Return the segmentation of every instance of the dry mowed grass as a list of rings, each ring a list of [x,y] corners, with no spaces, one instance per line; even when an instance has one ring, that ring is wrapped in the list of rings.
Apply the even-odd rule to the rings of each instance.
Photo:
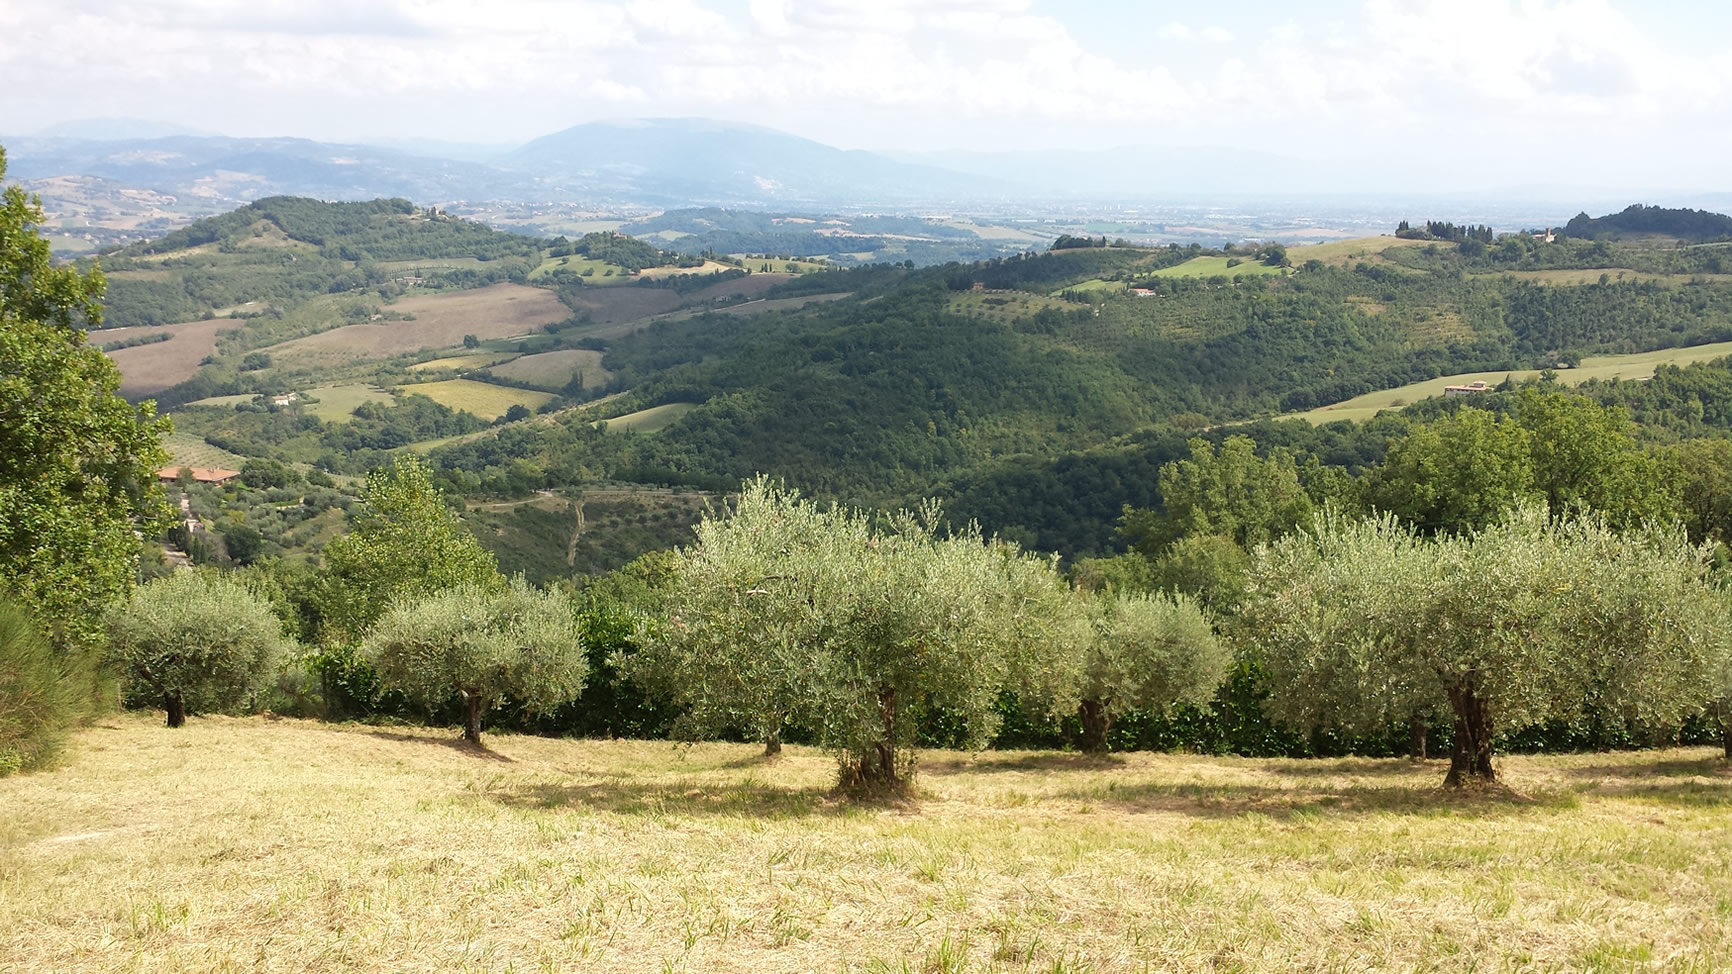
[[[215,353],[218,333],[227,330],[244,328],[244,322],[220,318],[178,324],[107,329],[91,332],[88,339],[98,345],[155,334],[173,334],[173,339],[107,352],[122,372],[121,394],[130,397],[148,396],[190,379],[198,370],[203,359]]]
[[[460,345],[464,335],[473,334],[482,339],[507,338],[531,333],[572,314],[550,290],[507,283],[476,289],[405,298],[392,305],[389,310],[415,314],[414,321],[385,321],[348,325],[271,347],[271,355],[282,362],[299,365],[318,363],[339,364],[359,359],[387,358],[395,355]]]
[[[1732,963],[1732,778],[1711,750],[1505,759],[1503,769],[1518,794],[1448,796],[1437,788],[1441,767],[1396,760],[1275,761],[1139,754],[1101,764],[1062,754],[929,752],[913,799],[889,806],[856,806],[831,796],[831,759],[802,747],[766,764],[751,746],[555,740],[496,735],[485,753],[458,746],[450,732],[257,719],[197,719],[171,732],[153,714],[113,718],[76,736],[63,768],[0,782],[0,956],[17,971],[965,971],[1716,970]]]
[[[605,420],[607,432],[625,432],[654,433],[666,428],[697,406],[693,403],[668,403]]]

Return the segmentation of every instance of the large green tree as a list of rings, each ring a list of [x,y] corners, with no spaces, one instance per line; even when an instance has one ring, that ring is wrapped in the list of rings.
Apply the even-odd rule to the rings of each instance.
[[[65,649],[88,649],[99,640],[101,608],[124,599],[137,578],[139,549],[138,532],[152,539],[167,527],[170,513],[155,473],[169,461],[159,439],[170,427],[149,402],[134,406],[119,397],[120,374],[108,357],[86,342],[85,329],[100,324],[104,281],[97,268],[85,273],[54,262],[40,230],[45,218],[38,202],[15,185],[0,191],[0,584],[36,611],[54,641]],[[0,181],[5,177],[5,155],[0,150]]]
[[[1223,536],[1247,549],[1285,534],[1306,522],[1314,506],[1300,479],[1296,462],[1291,452],[1277,448],[1264,457],[1257,455],[1255,441],[1242,435],[1228,437],[1218,449],[1202,438],[1190,440],[1190,458],[1169,462],[1159,469],[1159,482],[1163,511],[1125,509],[1121,530],[1143,554],[1157,558],[1164,548],[1180,538],[1195,535]]]
[[[404,454],[370,474],[361,495],[362,509],[351,532],[326,546],[317,602],[320,627],[328,641],[356,639],[398,599],[416,597],[463,584],[498,587],[504,584],[494,559],[461,524],[432,481],[427,464],[414,454]]]
[[[1366,494],[1373,508],[1394,514],[1423,532],[1457,533],[1489,525],[1523,501],[1536,497],[1530,432],[1514,420],[1475,408],[1464,408],[1434,422],[1414,427],[1406,436],[1392,444],[1384,464],[1370,476]]]

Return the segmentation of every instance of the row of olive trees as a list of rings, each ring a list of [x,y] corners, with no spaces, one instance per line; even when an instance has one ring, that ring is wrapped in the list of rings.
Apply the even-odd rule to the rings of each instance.
[[[1726,594],[1714,581],[1707,552],[1688,543],[1681,528],[1613,532],[1602,519],[1556,520],[1532,505],[1475,532],[1425,539],[1392,516],[1358,520],[1325,513],[1312,526],[1259,549],[1250,572],[1248,597],[1237,628],[1263,673],[1271,715],[1300,729],[1331,727],[1357,732],[1441,718],[1453,722],[1453,749],[1447,784],[1494,781],[1493,738],[1499,733],[1588,716],[1640,726],[1673,727],[1725,698],[1732,639]]]
[[[506,581],[491,557],[440,500],[425,464],[410,456],[374,473],[362,494],[364,516],[350,533],[327,547],[327,565],[309,596],[321,620],[318,637],[355,645],[382,690],[396,691],[434,711],[455,697],[463,703],[465,738],[479,743],[484,714],[508,694],[527,711],[547,709],[577,698],[589,668],[573,604],[562,594],[535,590],[520,580]],[[169,727],[183,726],[187,712],[230,710],[257,699],[295,655],[275,609],[286,593],[255,591],[266,586],[267,577],[183,570],[143,586],[107,616],[109,655],[125,677],[128,697],[163,705]]]
[[[836,753],[845,787],[895,788],[911,774],[920,719],[938,708],[961,723],[970,746],[984,746],[998,730],[998,697],[1007,688],[1053,715],[1077,711],[1084,719],[1087,746],[1104,749],[1112,716],[1128,708],[1157,709],[1207,701],[1221,681],[1229,655],[1191,601],[1150,595],[1109,601],[1076,593],[1049,560],[1034,558],[970,530],[941,534],[933,509],[881,517],[819,505],[761,479],[745,486],[731,517],[704,520],[696,544],[674,555],[662,613],[645,618],[624,672],[683,710],[680,731],[694,737],[731,729],[747,732],[774,754],[788,728],[799,728]]]

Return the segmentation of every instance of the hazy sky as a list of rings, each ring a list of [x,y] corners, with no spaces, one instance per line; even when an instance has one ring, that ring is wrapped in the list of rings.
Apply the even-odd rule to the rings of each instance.
[[[1223,5],[1155,0],[48,0],[0,0],[0,132],[29,133],[65,119],[129,115],[235,135],[289,135],[355,141],[409,137],[515,143],[583,121],[621,116],[692,115],[769,125],[847,148],[918,150],[1155,144],[1227,146],[1302,158],[1338,158],[1472,185],[1607,184],[1732,189],[1724,161],[1732,147],[1732,3],[1655,0],[1240,0]]]

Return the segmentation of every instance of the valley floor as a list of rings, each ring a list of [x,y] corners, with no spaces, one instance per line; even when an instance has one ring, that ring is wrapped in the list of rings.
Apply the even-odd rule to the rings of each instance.
[[[196,719],[177,732],[142,714],[110,718],[76,736],[60,769],[0,781],[0,969],[164,971],[956,971],[1714,969],[1732,968],[1732,770],[1711,750],[1507,758],[1501,766],[1515,794],[1448,795],[1441,790],[1442,764],[1370,759],[1287,761],[1137,754],[1101,763],[1065,754],[926,752],[916,800],[863,808],[830,797],[834,765],[824,753],[796,747],[767,765],[751,746],[554,740],[498,734],[481,753],[457,745],[449,731],[336,725],[278,719]]]

